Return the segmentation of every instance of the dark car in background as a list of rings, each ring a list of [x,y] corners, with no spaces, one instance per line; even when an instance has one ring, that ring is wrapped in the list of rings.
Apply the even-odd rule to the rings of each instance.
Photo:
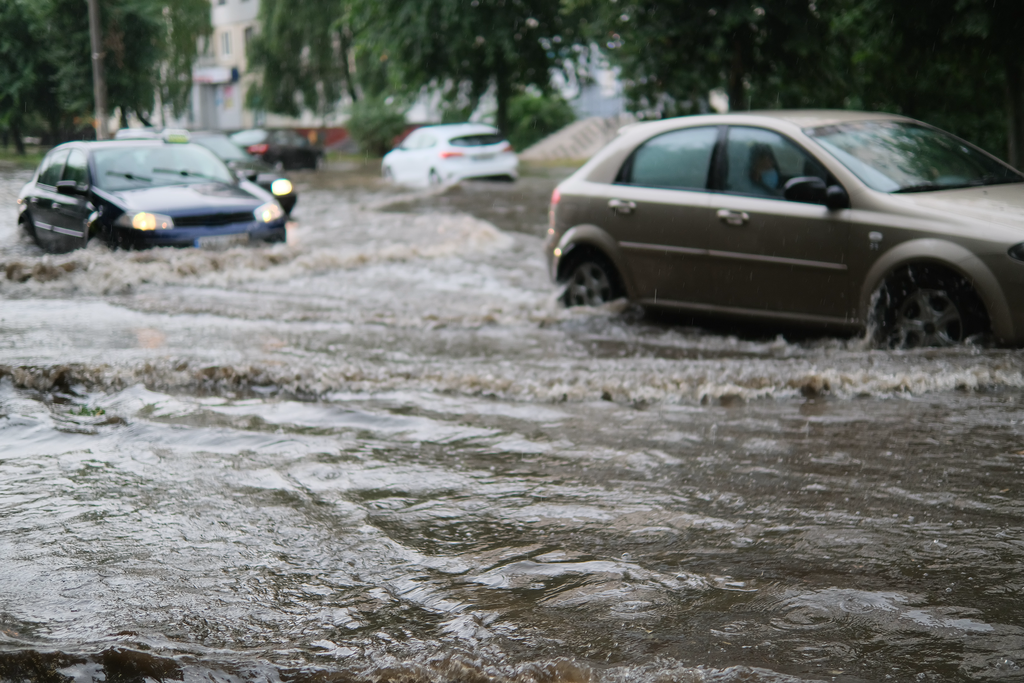
[[[273,194],[286,212],[290,214],[297,201],[297,195],[292,182],[264,161],[253,156],[230,140],[228,136],[220,133],[206,132],[192,132],[191,137],[193,142],[209,149],[237,173],[254,182]]]
[[[164,139],[66,143],[51,150],[17,198],[19,224],[45,251],[64,252],[85,246],[91,237],[99,237],[116,247],[172,246],[223,247],[255,241],[282,241],[286,239],[285,213],[274,197],[260,186],[235,174],[207,148],[189,142],[187,134],[165,133]]]
[[[294,131],[285,129],[274,130],[258,129],[250,129],[235,133],[230,136],[231,141],[251,154],[277,169],[319,169],[324,162],[324,151],[321,146],[313,144],[304,136]]]

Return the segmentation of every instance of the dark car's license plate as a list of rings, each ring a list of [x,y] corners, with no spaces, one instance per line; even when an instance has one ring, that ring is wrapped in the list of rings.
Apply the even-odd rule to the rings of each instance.
[[[230,247],[248,244],[250,240],[250,233],[236,233],[234,234],[207,236],[196,238],[194,245],[196,248],[209,249],[225,249]]]

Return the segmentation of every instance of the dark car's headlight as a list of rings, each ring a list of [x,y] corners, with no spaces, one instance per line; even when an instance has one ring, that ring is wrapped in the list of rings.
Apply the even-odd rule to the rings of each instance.
[[[173,228],[174,224],[173,220],[170,216],[145,212],[137,212],[133,213],[124,213],[114,221],[116,226],[130,228],[142,231],[164,230]]]
[[[292,184],[287,178],[280,178],[273,181],[271,185],[271,191],[274,196],[284,196],[290,194],[294,188]]]
[[[283,217],[284,213],[281,207],[275,202],[268,202],[254,210],[254,215],[257,220],[264,223],[271,223]]]
[[[1024,261],[1024,243],[1015,245],[1008,250],[1008,255],[1012,258],[1019,261]]]

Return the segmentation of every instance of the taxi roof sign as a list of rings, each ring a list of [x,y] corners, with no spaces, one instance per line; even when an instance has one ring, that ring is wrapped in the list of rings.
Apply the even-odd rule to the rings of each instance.
[[[188,131],[183,129],[165,129],[162,133],[161,137],[165,143],[181,144],[190,142],[191,137]]]

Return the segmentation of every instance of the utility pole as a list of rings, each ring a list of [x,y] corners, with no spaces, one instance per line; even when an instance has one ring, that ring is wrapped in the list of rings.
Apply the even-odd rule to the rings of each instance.
[[[88,6],[89,24],[91,44],[91,60],[92,66],[95,106],[96,134],[98,140],[105,140],[109,138],[107,126],[108,122],[107,103],[107,92],[104,74],[100,15],[99,8],[99,0],[87,0]]]

